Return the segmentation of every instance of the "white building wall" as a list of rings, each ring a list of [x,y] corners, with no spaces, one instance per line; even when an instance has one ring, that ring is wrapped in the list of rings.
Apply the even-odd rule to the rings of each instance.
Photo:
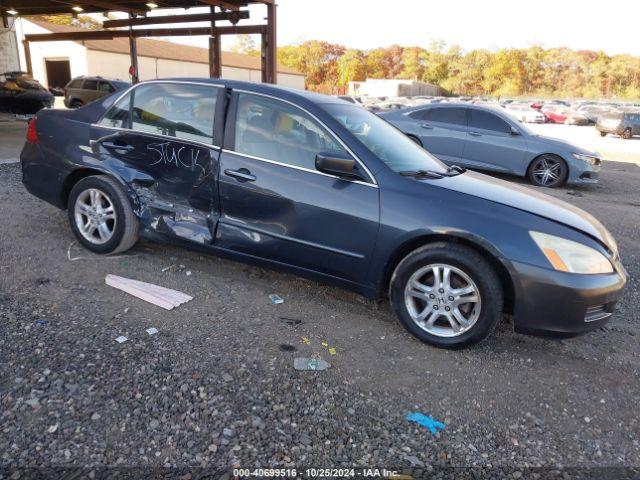
[[[138,63],[139,75],[141,80],[172,77],[209,77],[209,66],[206,64],[138,56]],[[128,79],[128,71],[130,63],[130,55],[102,51],[88,50],[87,54],[89,75],[99,75],[113,78]],[[226,66],[222,65],[222,78],[245,81],[256,82],[261,82],[261,71],[257,70]],[[278,85],[301,89],[305,88],[304,76],[282,73],[278,73]]]
[[[33,77],[46,87],[48,87],[48,82],[46,75],[45,60],[69,60],[71,73],[71,77],[88,74],[87,51],[85,47],[78,43],[69,41],[62,41],[58,42],[30,42],[30,49],[33,73]],[[21,18],[16,23],[17,36],[19,40],[20,56],[20,61],[21,69],[26,71],[27,64],[24,49],[22,43],[25,34],[40,33],[50,33],[49,31],[38,26]]]

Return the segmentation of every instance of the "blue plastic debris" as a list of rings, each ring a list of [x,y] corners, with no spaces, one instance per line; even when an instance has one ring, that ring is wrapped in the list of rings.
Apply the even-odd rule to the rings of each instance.
[[[44,319],[38,319],[37,321],[36,319],[36,324],[40,326],[46,326],[48,324],[48,320]]]
[[[427,416],[423,414],[418,412],[413,412],[415,413],[410,413],[405,417],[408,421],[417,423],[429,429],[431,433],[435,435],[439,430],[444,430],[445,424],[441,422],[434,420],[431,416]]]
[[[269,299],[271,300],[272,304],[280,304],[284,303],[284,299],[279,296],[280,295],[275,294],[271,294],[270,296],[269,294]]]

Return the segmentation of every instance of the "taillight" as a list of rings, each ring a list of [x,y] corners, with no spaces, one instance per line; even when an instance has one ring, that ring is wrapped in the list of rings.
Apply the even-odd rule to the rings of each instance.
[[[29,122],[26,134],[26,138],[27,142],[37,144],[35,143],[39,143],[39,141],[36,128],[36,117],[33,117]]]

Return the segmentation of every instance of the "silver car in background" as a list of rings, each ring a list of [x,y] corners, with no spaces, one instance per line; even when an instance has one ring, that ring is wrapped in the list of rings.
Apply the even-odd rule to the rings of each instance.
[[[528,178],[534,186],[556,187],[566,182],[572,184],[597,184],[601,161],[599,154],[557,139],[537,135],[526,126],[500,109],[469,104],[431,104],[388,112],[379,114],[445,163],[458,165],[473,169],[499,172]]]

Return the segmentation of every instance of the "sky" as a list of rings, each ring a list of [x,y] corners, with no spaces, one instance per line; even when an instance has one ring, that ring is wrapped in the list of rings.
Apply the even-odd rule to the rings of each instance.
[[[640,16],[640,0],[617,0],[613,9],[604,2],[592,0],[451,0],[447,1],[421,0],[278,0],[278,42],[280,46],[315,39],[341,44],[350,48],[369,49],[394,45],[428,47],[433,40],[443,40],[448,45],[458,44],[465,50],[480,48],[496,49],[513,47],[524,48],[534,45],[546,47],[567,47],[578,50],[602,50],[609,54],[627,53],[640,56],[640,42],[638,38],[638,20]],[[267,12],[263,5],[250,6],[252,20],[261,22]],[[207,47],[207,41],[205,37],[181,38],[171,40]],[[223,49],[228,49],[237,42],[234,36],[223,37]],[[190,14],[202,9],[190,9]]]

